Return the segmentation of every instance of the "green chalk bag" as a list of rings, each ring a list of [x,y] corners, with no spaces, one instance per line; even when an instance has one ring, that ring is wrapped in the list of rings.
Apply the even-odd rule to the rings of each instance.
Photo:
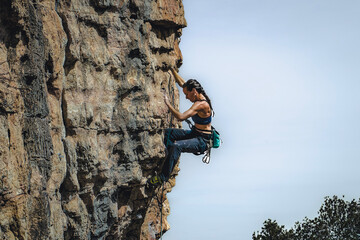
[[[213,127],[212,138],[213,146],[211,147],[215,148],[219,148],[221,144],[220,133],[214,128]]]

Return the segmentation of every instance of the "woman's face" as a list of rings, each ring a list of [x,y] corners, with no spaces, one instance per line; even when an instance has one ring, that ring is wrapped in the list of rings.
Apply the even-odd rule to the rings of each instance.
[[[189,90],[185,87],[184,86],[183,91],[186,97],[187,100],[188,98],[191,102],[195,102],[196,100],[196,89],[194,88],[193,87],[192,91],[187,91]]]

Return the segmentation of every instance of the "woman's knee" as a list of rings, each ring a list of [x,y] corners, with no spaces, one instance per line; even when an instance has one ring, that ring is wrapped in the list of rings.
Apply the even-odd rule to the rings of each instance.
[[[169,147],[172,148],[173,152],[182,152],[183,147],[184,149],[184,144],[180,141],[176,141]]]
[[[170,133],[172,130],[172,128],[168,128],[164,130],[165,134],[165,135]]]

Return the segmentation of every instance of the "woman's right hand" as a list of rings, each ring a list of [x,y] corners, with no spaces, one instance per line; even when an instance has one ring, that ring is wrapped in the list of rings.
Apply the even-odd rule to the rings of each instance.
[[[183,85],[185,82],[185,81],[173,67],[171,67],[170,70],[167,71],[173,76],[174,76],[174,77],[176,81],[179,85],[181,87],[183,87]]]
[[[169,98],[168,98],[167,94],[164,93],[164,101],[167,106],[171,105],[170,102]]]

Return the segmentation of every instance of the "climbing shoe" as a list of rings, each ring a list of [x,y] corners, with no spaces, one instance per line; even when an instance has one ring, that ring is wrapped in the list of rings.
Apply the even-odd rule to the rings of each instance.
[[[160,177],[158,176],[153,176],[153,177],[148,180],[150,181],[148,181],[150,185],[157,186],[162,184],[162,181]]]

